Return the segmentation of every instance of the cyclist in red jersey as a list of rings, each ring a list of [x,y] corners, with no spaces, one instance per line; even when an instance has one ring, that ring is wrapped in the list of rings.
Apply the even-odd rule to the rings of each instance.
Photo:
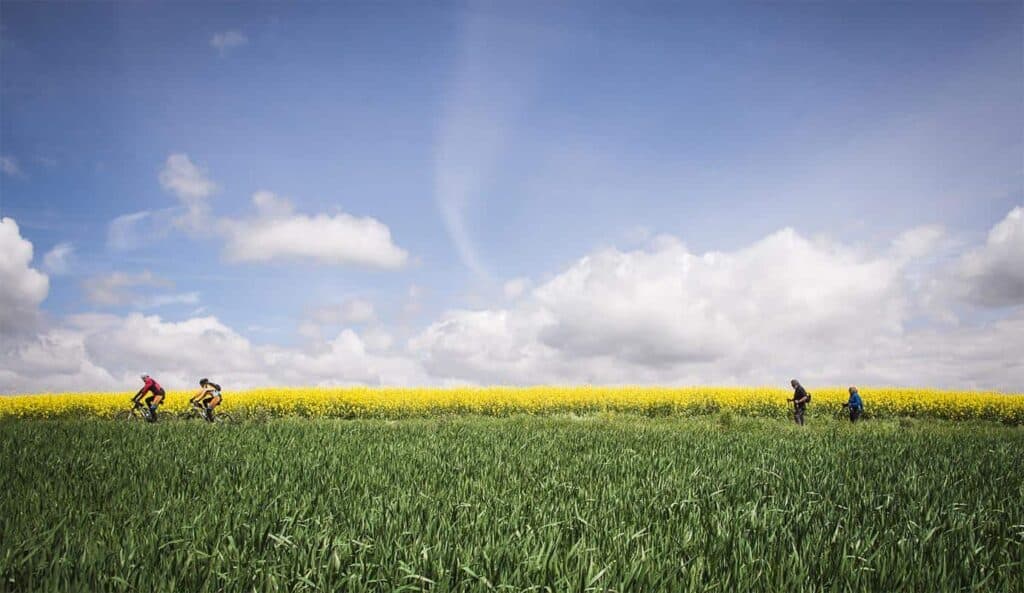
[[[165,397],[165,390],[151,377],[147,374],[143,374],[140,378],[144,381],[144,385],[132,399],[135,404],[139,403],[140,398],[148,392],[152,394],[144,400],[152,414],[152,421],[155,422],[157,409]]]

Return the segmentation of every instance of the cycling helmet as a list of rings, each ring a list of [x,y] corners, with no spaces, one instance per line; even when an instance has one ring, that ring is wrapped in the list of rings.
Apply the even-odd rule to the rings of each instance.
[[[150,378],[150,375],[146,373],[144,373],[140,376],[141,380],[145,381],[146,379]]]
[[[209,382],[210,381],[206,378],[202,378],[199,382],[200,386],[201,386],[205,387]]]

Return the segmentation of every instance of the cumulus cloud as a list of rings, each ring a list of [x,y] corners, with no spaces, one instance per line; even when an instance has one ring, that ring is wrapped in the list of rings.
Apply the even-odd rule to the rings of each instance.
[[[23,176],[23,173],[17,161],[14,157],[4,155],[0,157],[0,172],[8,176],[15,177]]]
[[[78,315],[68,318],[63,327],[45,332],[8,348],[0,362],[0,394],[44,390],[125,389],[137,383],[138,372],[148,372],[159,378],[164,386],[173,389],[189,389],[202,376],[213,377],[228,389],[275,385],[422,384],[430,382],[418,364],[407,357],[375,351],[381,338],[372,346],[353,330],[343,330],[319,349],[311,350],[255,345],[214,317],[198,317],[175,322],[157,316],[135,313],[125,316],[94,314]]]
[[[642,376],[673,383],[701,368],[716,368],[706,380],[722,381],[748,372],[775,352],[796,348],[802,352],[842,347],[881,334],[891,335],[901,332],[904,304],[899,294],[898,265],[883,257],[872,257],[840,246],[815,244],[787,228],[737,252],[694,254],[678,241],[663,238],[646,249],[624,252],[612,248],[587,256],[532,292],[531,297],[510,310],[453,311],[411,341],[412,350],[422,353],[429,370],[445,374],[462,373],[461,378],[478,382],[495,373],[518,382],[534,382],[532,377],[557,378],[568,372],[573,381],[630,381]]]
[[[988,307],[998,307],[1024,304],[1024,207],[1016,207],[989,232],[985,245],[971,251],[964,255],[958,263],[957,271],[962,282],[961,289],[971,302]]]
[[[210,45],[219,51],[222,56],[229,50],[235,48],[248,44],[248,39],[246,35],[238,31],[232,30],[216,33],[210,38]]]
[[[945,228],[937,225],[923,225],[901,233],[893,242],[893,254],[901,261],[911,260],[929,256],[935,253],[940,243],[946,236]]]
[[[900,235],[888,250],[874,251],[806,239],[792,229],[781,230],[745,248],[730,252],[694,253],[676,239],[663,236],[632,252],[608,249],[585,256],[509,308],[449,311],[409,341],[410,350],[432,375],[470,382],[541,383],[545,382],[739,384],[784,383],[792,374],[825,383],[864,382],[1019,389],[1024,383],[1024,364],[1012,353],[1024,348],[1024,312],[1019,307],[998,320],[934,327],[910,323],[923,312],[915,291],[923,285],[944,282],[944,270],[921,265],[943,251],[944,232],[936,227],[921,227]],[[994,227],[986,244],[964,256],[959,266],[991,303],[1020,304],[1020,258],[1018,209]],[[925,271],[933,275],[927,281],[916,277]]]
[[[43,259],[43,266],[46,271],[51,274],[56,275],[64,274],[68,272],[70,262],[74,253],[74,246],[68,242],[62,242],[53,247],[50,251],[46,253]]]
[[[256,193],[252,198],[258,214],[250,219],[223,222],[227,239],[223,254],[229,261],[244,262],[264,262],[277,259],[310,261],[318,263],[341,265],[347,264],[390,269],[402,267],[408,259],[408,253],[392,242],[390,230],[386,225],[370,217],[358,218],[345,213],[330,215],[320,214],[312,216],[296,213],[290,201],[265,191]]]
[[[0,221],[0,334],[32,328],[38,313],[38,307],[47,295],[49,288],[49,280],[46,275],[31,267],[33,256],[33,244],[21,236],[19,227],[13,218],[3,217]]]
[[[405,340],[398,340],[380,324],[371,304],[343,304],[319,320],[342,324],[372,318],[363,329],[342,328],[317,334],[299,348],[253,344],[214,316],[195,316],[176,321],[138,313],[125,315],[85,314],[67,317],[55,326],[15,338],[6,333],[0,358],[0,392],[58,389],[123,389],[142,370],[156,374],[172,388],[190,385],[198,376],[212,375],[234,388],[262,385],[335,384],[568,383],[779,384],[796,375],[809,384],[887,384],[1020,390],[1024,382],[1024,307],[1017,305],[952,325],[920,325],[906,272],[928,257],[935,232],[917,233],[878,251],[805,238],[793,229],[783,229],[743,248],[724,252],[695,252],[677,239],[665,236],[633,250],[603,249],[585,256],[503,307],[449,311]],[[6,304],[20,299],[22,313],[34,314],[46,293],[45,277],[31,269],[31,245],[19,236],[13,221],[3,223],[4,253],[18,254],[13,268],[5,259],[0,294]],[[1005,270],[1006,243],[1016,240],[1017,213],[994,226],[987,242],[954,259],[953,270]],[[974,274],[969,279],[989,279],[988,274]],[[276,216],[291,217],[289,210],[278,210]]]
[[[181,153],[169,155],[158,177],[161,186],[176,197],[186,209],[186,213],[175,221],[182,228],[192,231],[198,231],[204,223],[208,222],[209,212],[208,198],[217,190],[217,186],[208,176],[207,172],[192,162],[188,155]]]

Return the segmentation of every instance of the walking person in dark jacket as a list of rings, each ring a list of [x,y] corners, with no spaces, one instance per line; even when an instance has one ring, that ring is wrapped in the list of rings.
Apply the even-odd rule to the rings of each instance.
[[[849,409],[850,419],[851,423],[855,423],[859,418],[863,411],[863,402],[856,387],[852,386],[848,388],[850,396],[848,402],[843,404],[844,407]]]
[[[807,404],[810,400],[810,396],[798,380],[794,379],[790,383],[794,390],[793,398],[787,400],[793,402],[794,406],[794,419],[797,424],[803,426],[805,413]]]

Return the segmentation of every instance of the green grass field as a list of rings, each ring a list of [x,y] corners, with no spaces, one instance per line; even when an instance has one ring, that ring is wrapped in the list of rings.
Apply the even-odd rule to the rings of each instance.
[[[801,430],[781,421],[722,417],[653,419],[628,416],[505,418],[458,417],[396,421],[285,420],[217,425],[196,423],[132,424],[96,420],[0,421],[0,475],[5,491],[0,500],[0,591],[669,591],[916,591],[1024,592],[1024,429],[992,424],[880,421],[854,426],[822,418]]]

